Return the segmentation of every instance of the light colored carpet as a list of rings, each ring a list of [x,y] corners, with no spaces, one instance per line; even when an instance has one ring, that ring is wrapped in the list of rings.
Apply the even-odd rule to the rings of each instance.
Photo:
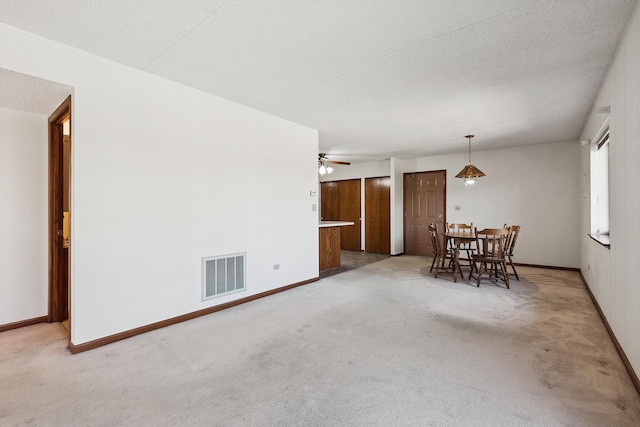
[[[428,272],[429,259],[403,255],[384,260],[234,308],[72,356],[65,348],[66,331],[58,324],[42,324],[0,334],[0,426],[29,425],[66,426],[192,426],[426,426],[640,426],[640,400],[576,272],[521,268],[521,282],[513,281],[511,291],[488,282],[479,288],[463,281],[454,284],[448,274],[434,280]]]

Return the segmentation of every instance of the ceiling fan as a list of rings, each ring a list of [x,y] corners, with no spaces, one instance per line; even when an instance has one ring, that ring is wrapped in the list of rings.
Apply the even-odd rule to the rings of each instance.
[[[350,165],[350,162],[333,161],[328,159],[326,153],[320,153],[318,156],[318,171],[320,175],[330,174],[334,169],[329,165],[333,164],[344,165]]]

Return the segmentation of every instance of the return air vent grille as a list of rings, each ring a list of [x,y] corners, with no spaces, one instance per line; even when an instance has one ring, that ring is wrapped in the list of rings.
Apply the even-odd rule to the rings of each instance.
[[[202,258],[202,301],[212,298],[228,294],[245,290],[245,253],[239,253],[228,255]]]

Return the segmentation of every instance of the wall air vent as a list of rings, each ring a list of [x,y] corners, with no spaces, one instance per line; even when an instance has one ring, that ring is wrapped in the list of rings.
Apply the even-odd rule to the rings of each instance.
[[[245,290],[245,278],[246,274],[245,261],[246,253],[237,253],[228,255],[202,258],[202,301],[228,294]]]

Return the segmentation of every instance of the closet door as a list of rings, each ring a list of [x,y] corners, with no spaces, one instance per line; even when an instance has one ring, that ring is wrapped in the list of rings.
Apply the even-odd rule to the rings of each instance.
[[[361,251],[361,179],[338,181],[339,217],[340,221],[349,221],[355,224],[351,226],[340,227],[341,237],[341,250]]]
[[[328,221],[334,221],[339,220],[339,210],[338,187],[338,182],[321,182],[321,220]]]
[[[390,177],[379,177],[377,178],[366,178],[365,183],[365,248],[366,252],[390,254]]]

